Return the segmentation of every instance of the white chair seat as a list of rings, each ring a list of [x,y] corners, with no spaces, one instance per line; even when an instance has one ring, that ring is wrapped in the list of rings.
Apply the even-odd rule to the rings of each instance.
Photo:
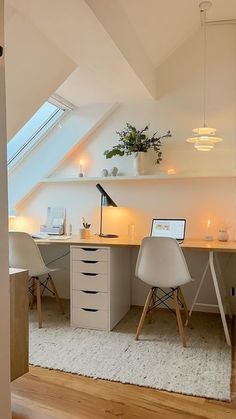
[[[174,302],[179,331],[182,340],[183,346],[187,346],[181,317],[180,306],[184,309],[187,321],[189,318],[188,311],[180,286],[192,281],[182,250],[175,239],[163,237],[147,237],[142,240],[137,261],[135,275],[141,280],[151,286],[151,290],[149,291],[138,327],[136,335],[136,340],[138,339],[145,320],[146,314],[163,303],[169,308],[166,302],[169,298],[173,298]],[[169,288],[171,291],[165,292],[162,288]],[[162,296],[158,296],[158,290],[161,290]]]
[[[29,289],[32,296],[31,303],[31,308],[33,305],[35,297],[34,295],[36,290],[38,318],[39,327],[42,327],[41,295],[41,287],[51,292],[55,297],[62,313],[64,313],[63,305],[59,297],[55,286],[50,274],[59,270],[58,268],[53,269],[46,266],[40,252],[38,247],[30,235],[24,232],[19,232],[11,231],[9,234],[9,263],[10,267],[27,269],[29,273],[29,278],[31,278],[31,283]],[[43,275],[47,275],[46,279],[40,280]]]

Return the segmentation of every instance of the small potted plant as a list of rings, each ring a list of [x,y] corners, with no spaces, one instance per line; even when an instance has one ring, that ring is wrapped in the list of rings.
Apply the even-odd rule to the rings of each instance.
[[[161,149],[162,143],[161,141],[172,136],[170,130],[164,135],[158,136],[156,132],[151,136],[146,135],[149,128],[149,123],[144,129],[140,130],[128,123],[126,123],[126,126],[123,130],[115,132],[119,135],[118,145],[113,146],[111,150],[107,150],[103,153],[107,158],[111,158],[116,155],[121,156],[135,154],[135,164],[136,174],[143,174],[143,159],[145,154],[148,150],[153,149],[156,154],[155,163],[158,164],[162,161],[162,153]]]

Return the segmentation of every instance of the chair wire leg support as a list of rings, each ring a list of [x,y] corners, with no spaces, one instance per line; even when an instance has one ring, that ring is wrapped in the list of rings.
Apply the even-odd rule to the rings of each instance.
[[[136,333],[135,340],[138,340],[140,334],[143,327],[146,315],[149,314],[155,309],[162,304],[169,309],[172,313],[176,315],[177,322],[182,343],[185,348],[186,346],[186,338],[184,333],[184,329],[182,321],[180,307],[183,309],[187,320],[189,319],[189,315],[187,307],[182,293],[180,287],[175,288],[171,288],[171,291],[165,292],[162,288],[158,287],[152,287],[149,292],[146,300]],[[174,310],[165,302],[169,299],[174,300],[175,310]],[[161,296],[158,295],[158,291],[162,292]]]

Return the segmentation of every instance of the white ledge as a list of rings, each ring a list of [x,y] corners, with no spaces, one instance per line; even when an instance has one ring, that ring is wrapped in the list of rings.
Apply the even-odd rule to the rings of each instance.
[[[98,182],[103,181],[101,182],[108,181],[129,181],[150,180],[173,179],[201,178],[210,178],[235,177],[236,174],[234,170],[230,172],[225,173],[219,174],[221,173],[213,174],[193,174],[189,173],[179,174],[173,174],[169,175],[165,173],[156,174],[152,175],[142,175],[138,176],[124,175],[101,177],[50,177],[42,179],[40,183],[54,183],[77,182]]]

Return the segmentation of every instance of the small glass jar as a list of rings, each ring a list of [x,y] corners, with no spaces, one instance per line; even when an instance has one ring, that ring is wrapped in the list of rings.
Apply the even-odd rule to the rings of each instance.
[[[134,240],[135,234],[135,228],[134,224],[129,224],[128,227],[128,234],[129,240],[132,240],[130,241]]]
[[[224,242],[228,241],[229,238],[227,230],[223,229],[220,229],[218,233],[218,240],[221,241],[226,241]]]

